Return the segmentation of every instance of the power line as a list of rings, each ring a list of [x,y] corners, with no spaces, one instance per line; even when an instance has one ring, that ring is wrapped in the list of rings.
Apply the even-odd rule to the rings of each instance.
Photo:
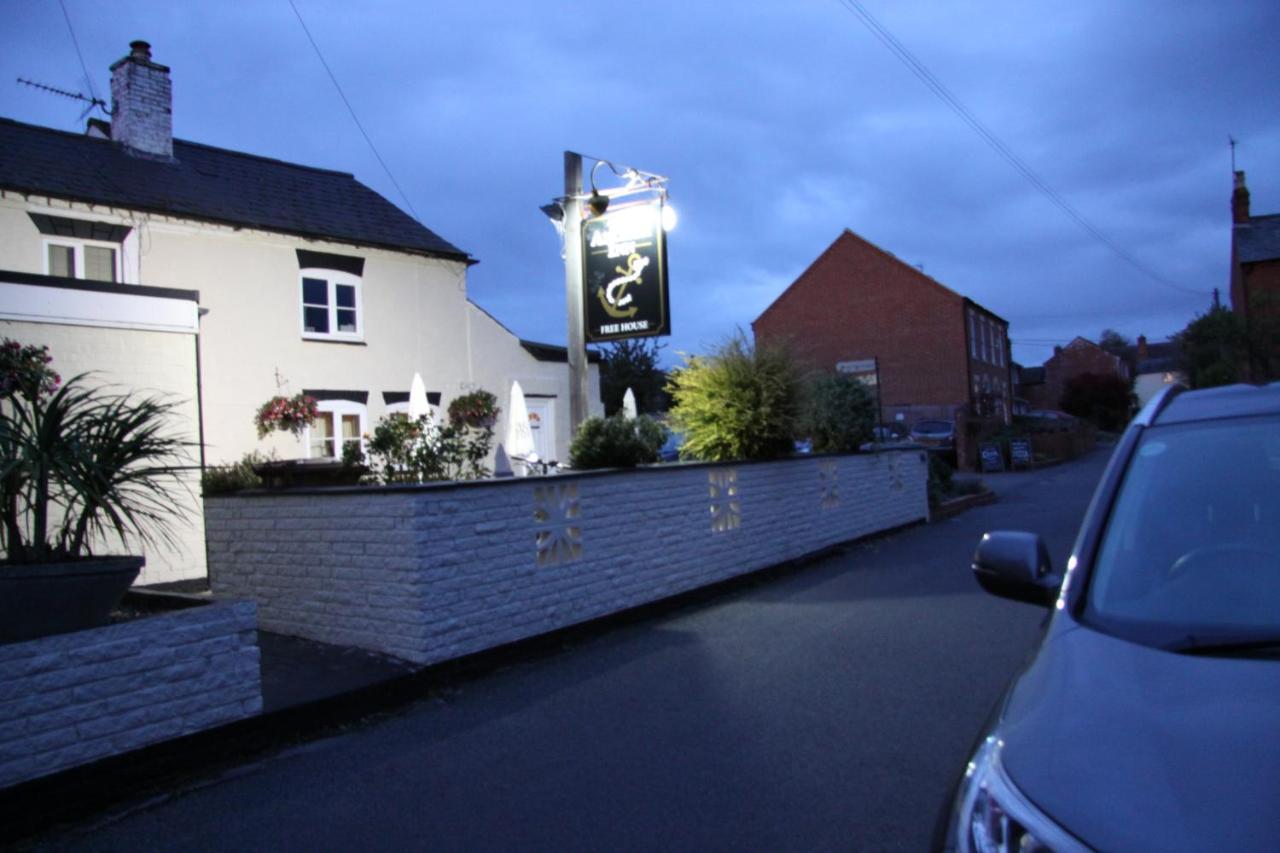
[[[1190,289],[1167,279],[1145,265],[1096,227],[1042,179],[996,135],[988,128],[919,60],[857,0],[839,0],[842,6],[854,16],[937,97],[977,133],[980,138],[1028,181],[1036,189],[1064,212],[1089,234],[1133,267],[1156,282],[1187,294],[1203,295],[1203,291]]]
[[[389,179],[401,196],[414,219],[421,223],[421,220],[408,197],[379,153],[372,140],[361,124],[352,106],[312,35],[294,1],[288,0],[302,28],[324,68],[349,112],[356,126]]]

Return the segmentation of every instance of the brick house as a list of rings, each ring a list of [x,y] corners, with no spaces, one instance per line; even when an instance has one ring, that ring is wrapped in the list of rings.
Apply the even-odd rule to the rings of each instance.
[[[1250,215],[1250,196],[1243,171],[1236,171],[1232,201],[1233,227],[1232,231],[1230,292],[1233,311],[1244,320],[1252,334],[1264,338],[1251,354],[1248,377],[1254,381],[1265,381],[1280,378],[1280,214],[1254,216]]]
[[[1058,410],[1067,381],[1072,378],[1087,373],[1102,375],[1114,375],[1126,381],[1133,378],[1128,362],[1123,358],[1106,351],[1096,344],[1082,337],[1077,337],[1064,347],[1055,347],[1053,356],[1044,363],[1042,379],[1034,384],[1024,383],[1020,390],[1033,409]]]
[[[1011,415],[1011,364],[1007,321],[846,229],[751,325],[758,342],[788,342],[797,354],[820,370],[858,373],[878,389],[881,421],[910,423],[933,418],[952,420],[961,415],[1008,422]]]

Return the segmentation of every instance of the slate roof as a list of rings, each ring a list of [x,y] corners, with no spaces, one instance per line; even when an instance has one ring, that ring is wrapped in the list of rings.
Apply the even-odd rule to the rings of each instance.
[[[51,129],[0,118],[0,188],[21,192],[317,238],[470,261],[469,255],[423,226],[348,173],[319,169],[174,139],[172,162],[135,156],[109,140]]]
[[[1235,240],[1237,260],[1241,263],[1251,263],[1276,259],[1280,259],[1280,214],[1250,217],[1247,224],[1238,224],[1234,226],[1233,235]]]

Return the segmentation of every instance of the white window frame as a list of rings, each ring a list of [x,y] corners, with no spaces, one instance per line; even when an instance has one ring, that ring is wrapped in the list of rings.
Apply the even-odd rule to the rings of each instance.
[[[976,316],[973,310],[969,309],[968,313],[970,348],[970,357],[975,360],[978,359],[978,344],[976,326]]]
[[[325,268],[305,268],[300,271],[298,280],[299,312],[299,328],[302,339],[314,340],[365,341],[365,325],[362,292],[362,279],[349,273]],[[327,286],[329,332],[317,332],[307,331],[306,325],[305,280],[309,278],[326,280]],[[355,295],[356,332],[338,332],[337,313],[339,309],[337,303],[336,295],[338,285],[354,287]]]
[[[108,241],[96,241],[70,237],[53,236],[42,239],[42,250],[44,274],[52,276],[49,258],[49,248],[54,246],[73,249],[75,271],[72,277],[79,280],[101,281],[97,279],[87,279],[85,274],[84,251],[86,247],[96,247],[110,249],[114,254],[114,281],[104,283],[123,284],[123,248],[121,244]]]
[[[350,400],[335,399],[331,400],[317,401],[317,412],[331,414],[334,420],[334,431],[333,436],[335,455],[331,457],[315,454],[313,446],[312,426],[308,425],[304,431],[303,440],[306,448],[307,458],[329,458],[341,460],[342,456],[340,448],[342,416],[354,414],[358,416],[358,434],[362,449],[364,448],[364,437],[368,430],[367,406]]]

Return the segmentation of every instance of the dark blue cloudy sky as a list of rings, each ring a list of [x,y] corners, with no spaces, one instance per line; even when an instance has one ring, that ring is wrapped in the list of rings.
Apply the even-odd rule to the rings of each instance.
[[[1280,212],[1280,5],[1271,0],[1204,3],[1097,0],[906,3],[859,2],[1058,195],[1163,284],[1089,234],[1020,175],[888,51],[841,0],[786,2],[422,2],[294,0],[357,113],[423,223],[482,261],[468,273],[471,297],[522,336],[559,343],[565,339],[563,276],[555,233],[537,208],[562,190],[562,152],[569,148],[667,175],[682,221],[669,240],[674,333],[667,353],[698,352],[751,321],[846,227],[1010,320],[1017,360],[1036,365],[1077,333],[1094,339],[1105,326],[1156,340],[1180,329],[1228,282],[1230,173],[1229,133],[1239,139],[1238,167],[1248,170],[1254,213]],[[173,68],[176,136],[190,140],[350,172],[404,208],[406,204],[358,132],[287,0],[206,3],[64,0],[95,88],[107,92],[108,68],[138,38],[152,42],[154,59]],[[0,116],[69,130],[81,128],[80,105],[14,83],[18,76],[81,92],[89,88],[58,0],[5,0],[0,56]]]

